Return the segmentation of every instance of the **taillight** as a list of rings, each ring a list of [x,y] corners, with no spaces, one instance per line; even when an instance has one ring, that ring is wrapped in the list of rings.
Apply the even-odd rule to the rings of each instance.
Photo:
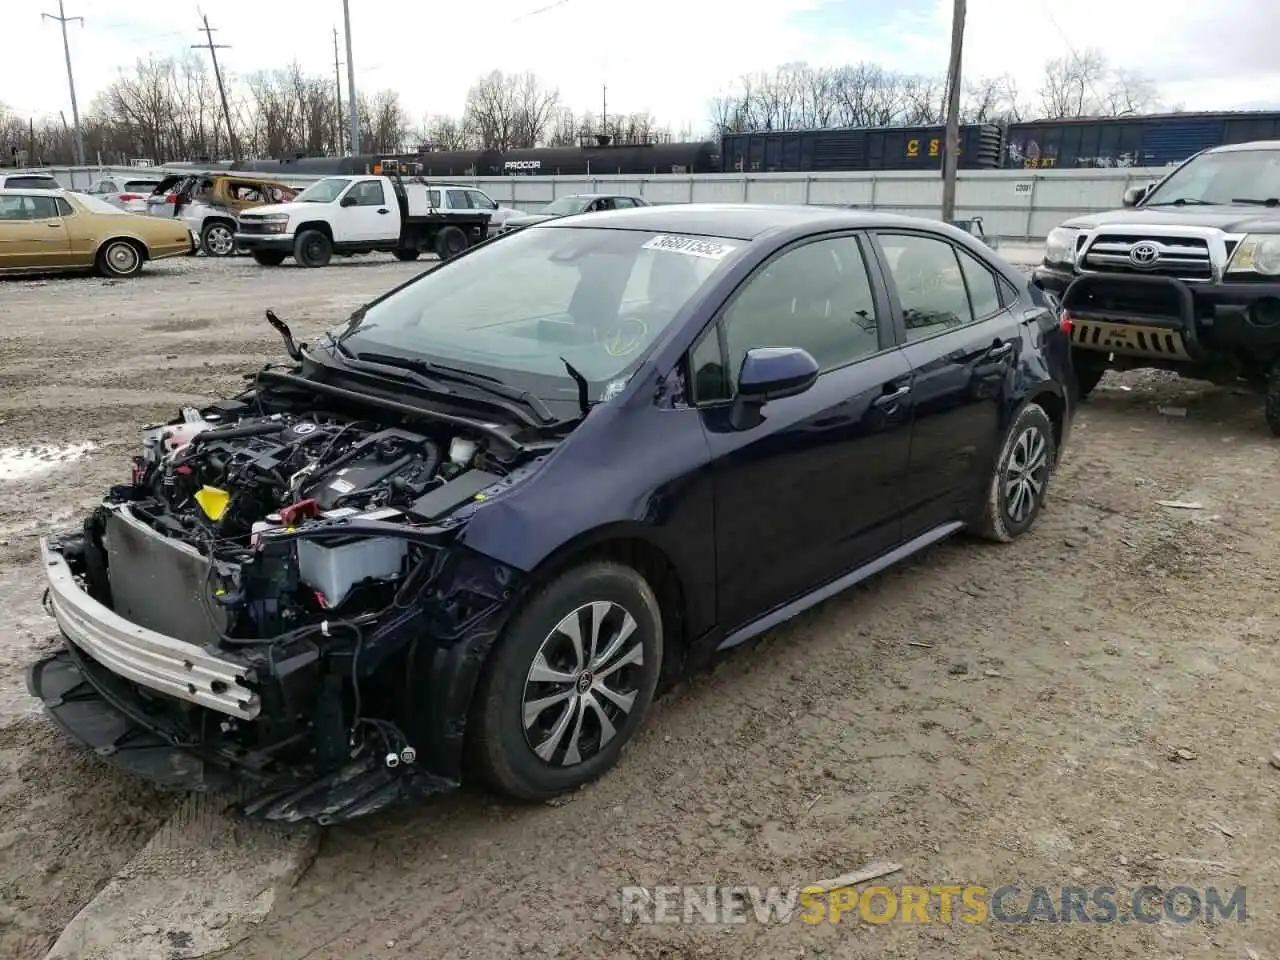
[[[145,199],[142,195],[128,193],[124,193],[119,195],[118,199],[123,202]]]
[[[1066,334],[1070,335],[1073,329],[1073,320],[1068,311],[1064,310],[1060,313],[1059,320],[1060,329]]]
[[[164,202],[167,204],[176,204],[177,195],[173,193],[167,193],[164,198]]]

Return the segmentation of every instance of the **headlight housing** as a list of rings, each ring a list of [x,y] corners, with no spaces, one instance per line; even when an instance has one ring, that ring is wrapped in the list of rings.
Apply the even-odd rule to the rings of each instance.
[[[1050,231],[1046,238],[1044,259],[1048,263],[1064,265],[1074,265],[1075,259],[1076,242],[1081,230],[1065,227],[1057,227]]]
[[[1246,235],[1233,252],[1226,269],[1226,274],[1252,274],[1270,277],[1280,276],[1280,235]]]

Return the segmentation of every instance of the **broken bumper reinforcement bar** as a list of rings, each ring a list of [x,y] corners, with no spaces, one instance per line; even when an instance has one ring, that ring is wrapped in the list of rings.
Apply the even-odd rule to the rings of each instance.
[[[255,719],[261,710],[260,696],[245,684],[246,667],[211,654],[199,646],[133,624],[87,594],[76,581],[65,558],[42,537],[40,546],[53,614],[67,639],[108,670],[151,690],[200,705],[229,716],[246,720]]]

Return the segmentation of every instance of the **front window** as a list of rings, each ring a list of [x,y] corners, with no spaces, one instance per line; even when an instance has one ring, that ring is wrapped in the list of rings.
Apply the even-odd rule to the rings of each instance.
[[[326,178],[312,184],[298,194],[295,199],[299,202],[328,203],[335,201],[351,181],[351,178]]]
[[[1204,204],[1261,203],[1280,197],[1280,150],[1241,150],[1201,155],[1174,172],[1145,198],[1142,206],[1147,207],[1183,204],[1198,205]]]
[[[743,240],[635,231],[543,228],[517,232],[498,244],[482,247],[427,274],[368,309],[363,321],[342,343],[351,353],[371,352],[431,360],[484,373],[532,392],[548,402],[576,403],[576,386],[565,365],[566,360],[590,382],[589,396],[598,399],[610,383],[631,374],[680,310],[746,246]]]
[[[540,213],[549,215],[564,216],[582,214],[593,198],[586,197],[566,196],[555,200],[543,207]]]

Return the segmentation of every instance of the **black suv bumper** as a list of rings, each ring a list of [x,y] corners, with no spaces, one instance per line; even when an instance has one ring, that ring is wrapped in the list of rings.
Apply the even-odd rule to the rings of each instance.
[[[1109,273],[1075,274],[1069,270],[1044,266],[1034,269],[1032,282],[1055,295],[1075,322],[1072,332],[1073,347],[1094,351],[1204,363],[1226,350],[1280,350],[1280,282],[1188,283],[1173,277]]]

